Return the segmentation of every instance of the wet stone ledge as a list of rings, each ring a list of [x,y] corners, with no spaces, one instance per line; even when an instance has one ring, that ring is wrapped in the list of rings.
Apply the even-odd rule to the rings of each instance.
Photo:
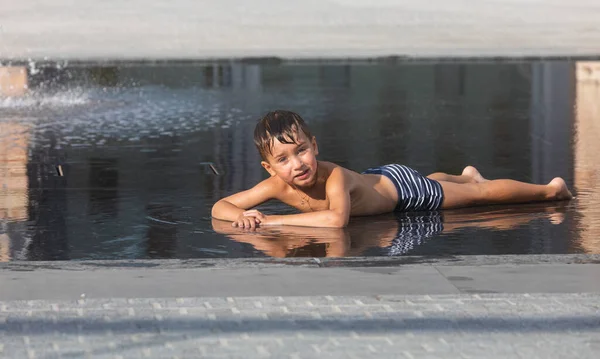
[[[222,269],[297,267],[313,268],[354,267],[394,267],[410,265],[435,266],[478,266],[554,264],[560,265],[575,264],[600,264],[600,255],[588,255],[584,254],[562,255],[488,255],[458,256],[439,256],[367,257],[333,258],[250,258],[228,259],[192,259],[170,260],[106,260],[72,261],[16,261],[4,263],[0,263],[0,271],[30,271],[47,270],[90,271],[108,269],[117,269],[121,270],[134,269],[160,270],[179,269],[199,269],[203,268]]]

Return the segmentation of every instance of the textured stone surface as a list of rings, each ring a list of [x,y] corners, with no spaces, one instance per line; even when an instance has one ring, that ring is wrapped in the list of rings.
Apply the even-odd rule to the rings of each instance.
[[[459,257],[440,259],[408,257],[385,259],[345,259],[317,262],[313,260],[161,261],[16,262],[0,265],[0,358],[66,358],[77,357],[122,358],[312,358],[316,357],[351,358],[377,357],[392,358],[595,358],[600,347],[600,290],[597,279],[600,274],[597,256],[537,256]]]
[[[471,295],[450,295],[400,296],[349,296],[261,297],[109,299],[61,301],[18,301],[0,302],[0,356],[14,358],[67,358],[71,357],[130,358],[185,358],[189,357],[254,358],[372,357],[395,358],[507,358],[558,358],[562,357],[595,358],[600,347],[600,294],[503,294]]]
[[[232,266],[222,265],[207,266],[195,265],[193,261],[167,261],[164,265],[159,261],[140,261],[137,266],[135,261],[114,262],[76,263],[57,262],[50,266],[30,262],[14,263],[0,266],[0,300],[67,299],[77,299],[83,294],[88,298],[142,297],[208,297],[253,296],[348,295],[401,294],[516,293],[538,292],[567,293],[600,292],[600,267],[591,257],[581,263],[576,260],[565,261],[566,256],[559,256],[557,261],[546,260],[536,263],[532,260],[523,260],[523,265],[499,258],[488,262],[474,258],[468,262],[451,265],[443,260],[439,266],[433,260],[426,264],[399,264],[392,261],[379,263],[388,265],[373,265],[373,260],[354,266],[285,265],[278,261],[274,264],[253,262],[249,266],[237,265]]]
[[[274,2],[267,0],[225,0],[215,1],[175,0],[168,2],[149,2],[141,0],[99,2],[90,0],[73,1],[0,0],[0,59],[57,58],[92,60],[107,59],[205,59],[214,57],[275,56],[299,58],[386,56],[554,56],[600,54],[600,2],[593,0],[487,0],[483,1],[457,0],[434,0],[427,2],[411,0],[307,0],[303,1],[285,0]]]

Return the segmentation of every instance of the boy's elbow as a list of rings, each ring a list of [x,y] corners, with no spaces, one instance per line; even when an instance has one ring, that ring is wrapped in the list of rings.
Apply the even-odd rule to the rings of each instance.
[[[222,219],[220,214],[221,212],[220,207],[221,209],[222,201],[223,200],[218,200],[212,207],[211,212],[211,216],[214,218],[218,219]]]
[[[331,226],[335,228],[343,228],[347,226],[349,221],[349,216],[345,214],[336,212],[334,212],[334,214],[331,219]]]

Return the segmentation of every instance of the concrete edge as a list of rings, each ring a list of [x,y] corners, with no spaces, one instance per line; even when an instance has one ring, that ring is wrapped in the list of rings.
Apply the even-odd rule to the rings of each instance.
[[[167,65],[171,66],[186,65],[202,65],[207,64],[230,63],[269,65],[315,65],[322,64],[341,65],[382,64],[386,65],[418,63],[447,63],[460,62],[505,63],[535,61],[600,61],[600,53],[580,54],[566,54],[559,55],[512,55],[508,54],[498,55],[476,55],[472,54],[458,55],[422,56],[412,55],[366,56],[342,56],[288,57],[266,56],[240,56],[172,58],[107,58],[101,57],[79,58],[39,58],[33,57],[29,58],[0,58],[0,65],[7,66],[27,66],[33,62],[37,67],[54,66],[58,63],[68,64],[69,67],[82,67],[94,65],[113,66],[150,66]]]
[[[558,255],[498,255],[448,256],[441,257],[425,256],[377,257],[327,258],[246,258],[232,259],[228,258],[216,259],[178,259],[156,260],[137,259],[127,260],[96,260],[74,261],[19,261],[0,263],[0,271],[28,271],[47,270],[90,271],[108,269],[156,269],[160,270],[177,269],[199,269],[204,268],[221,269],[292,267],[331,268],[350,267],[396,267],[406,265],[445,266],[482,266],[515,265],[554,264],[560,265],[577,264],[600,264],[600,254],[580,254]]]

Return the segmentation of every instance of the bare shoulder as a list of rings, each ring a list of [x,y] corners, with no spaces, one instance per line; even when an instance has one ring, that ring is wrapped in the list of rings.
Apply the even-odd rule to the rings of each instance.
[[[351,172],[353,172],[333,162],[319,161],[319,166],[326,170],[329,176],[335,173],[337,175],[347,175],[347,173]]]
[[[266,192],[272,195],[273,198],[278,198],[281,193],[287,190],[288,185],[277,176],[272,176],[258,183],[255,188],[260,191]]]
[[[338,188],[343,188],[346,190],[350,190],[354,187],[354,183],[356,182],[355,176],[358,175],[356,172],[350,170],[336,164],[329,162],[322,163],[327,170],[326,184],[326,188],[330,189],[340,187]]]
[[[331,162],[319,161],[319,170],[321,179],[325,179],[325,182],[329,182],[330,179],[335,179],[340,177],[344,175],[344,168],[336,164]]]
[[[338,182],[343,180],[346,185],[353,188],[353,185],[361,175],[356,172],[336,164],[331,162],[322,162],[323,166],[327,169],[328,173],[328,183],[330,178],[334,182]]]

